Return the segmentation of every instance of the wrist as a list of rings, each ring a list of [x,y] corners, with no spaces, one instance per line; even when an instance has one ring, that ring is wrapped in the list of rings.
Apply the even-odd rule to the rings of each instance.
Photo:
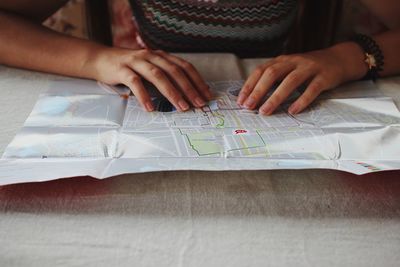
[[[89,48],[87,55],[81,70],[82,75],[86,78],[97,80],[100,80],[102,76],[103,71],[106,66],[105,65],[107,61],[107,56],[109,52],[113,48],[95,44],[94,46]]]
[[[367,74],[368,68],[365,62],[365,57],[364,53],[360,47],[360,46],[355,43],[351,42],[344,42],[346,43],[341,43],[326,49],[340,62],[342,68],[343,76],[343,82],[357,80],[361,79]]]

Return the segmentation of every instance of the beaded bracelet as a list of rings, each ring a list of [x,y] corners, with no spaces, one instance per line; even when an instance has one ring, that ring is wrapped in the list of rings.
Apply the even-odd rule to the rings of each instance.
[[[374,82],[379,76],[379,72],[383,70],[384,62],[384,57],[382,52],[380,48],[373,38],[369,36],[362,34],[356,34],[351,40],[358,44],[362,48],[365,53],[365,62],[368,68],[368,72],[364,78],[366,80],[372,79]]]

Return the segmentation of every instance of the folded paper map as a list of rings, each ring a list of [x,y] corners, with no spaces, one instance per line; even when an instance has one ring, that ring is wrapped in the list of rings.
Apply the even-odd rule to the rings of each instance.
[[[242,81],[226,81],[209,83],[216,98],[203,108],[183,112],[145,112],[134,96],[125,97],[130,91],[126,88],[112,87],[86,80],[53,81],[48,92],[40,97],[23,127],[6,149],[0,162],[0,184],[35,181],[86,175],[101,178],[127,173],[176,170],[254,170],[324,168],[341,170],[358,174],[400,168],[400,114],[391,98],[383,97],[320,99],[301,114],[293,116],[287,113],[288,102],[271,116],[263,116],[254,111],[244,110],[236,104],[237,95],[242,85]]]

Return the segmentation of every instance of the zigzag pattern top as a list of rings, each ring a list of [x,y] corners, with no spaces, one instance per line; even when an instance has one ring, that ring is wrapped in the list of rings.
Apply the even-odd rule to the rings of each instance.
[[[171,52],[231,52],[240,55],[266,55],[271,56],[279,53],[282,49],[290,27],[295,19],[297,11],[297,0],[255,0],[251,1],[237,0],[146,0],[140,1],[130,0],[135,18],[139,28],[142,38],[149,47],[155,49],[161,49]]]

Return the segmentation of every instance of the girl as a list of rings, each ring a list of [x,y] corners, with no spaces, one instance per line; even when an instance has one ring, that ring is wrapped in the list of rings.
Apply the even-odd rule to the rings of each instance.
[[[395,0],[363,0],[364,4],[384,23],[387,31],[375,36],[359,36],[353,41],[343,42],[329,47],[310,45],[314,41],[333,34],[331,23],[311,23],[313,18],[323,20],[327,16],[334,16],[340,8],[339,1],[323,1],[269,0],[246,1],[234,0],[224,0],[202,1],[198,0],[144,1],[130,1],[143,38],[149,48],[136,50],[109,47],[89,41],[61,35],[41,26],[42,21],[64,4],[65,0],[39,0],[34,2],[27,0],[10,1],[0,0],[0,63],[12,66],[84,78],[94,79],[111,84],[124,84],[129,87],[147,111],[154,110],[150,97],[142,83],[143,78],[154,84],[163,95],[180,111],[188,110],[191,105],[201,108],[212,96],[208,87],[192,64],[161,50],[188,52],[231,52],[244,56],[252,55],[273,56],[290,51],[299,51],[300,53],[279,56],[257,67],[244,84],[237,102],[247,109],[258,109],[261,114],[269,115],[301,84],[307,84],[306,90],[289,108],[290,113],[295,114],[307,107],[321,92],[346,82],[363,78],[392,75],[400,72],[400,59],[398,49],[400,45],[400,2]],[[275,91],[263,104],[262,100],[273,84],[282,81]],[[311,28],[322,25],[320,32],[314,32]],[[309,53],[310,48],[320,48]],[[289,49],[296,46],[297,50]]]

